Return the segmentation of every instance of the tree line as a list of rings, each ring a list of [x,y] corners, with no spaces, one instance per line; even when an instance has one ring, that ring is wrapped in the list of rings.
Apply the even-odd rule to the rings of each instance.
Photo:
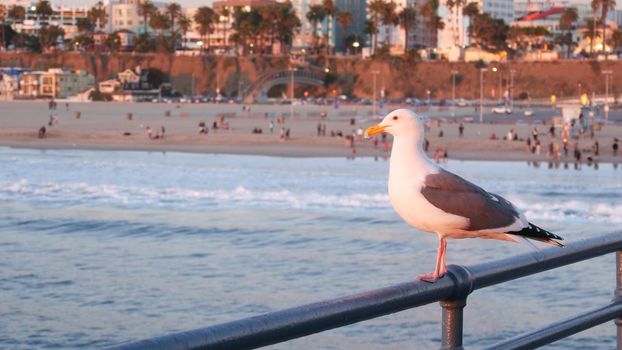
[[[150,0],[138,3],[138,15],[143,21],[133,47],[134,52],[172,52],[185,47],[187,33],[194,29],[200,36],[200,50],[215,53],[217,48],[227,52],[234,51],[241,54],[282,54],[290,51],[295,35],[301,31],[301,21],[289,1],[245,10],[240,7],[215,9],[207,6],[199,7],[190,19],[178,3],[173,2],[159,9]],[[362,35],[352,34],[350,28],[354,19],[352,13],[339,10],[333,0],[324,0],[320,3],[310,6],[305,16],[311,25],[311,36],[309,46],[311,53],[333,54],[333,23],[340,27],[346,47],[346,53],[356,53],[359,47],[370,46],[375,55],[388,54],[393,30],[400,28],[404,31],[404,47],[410,55],[411,41],[419,17],[425,24],[425,29],[433,33],[445,28],[445,23],[438,13],[441,0],[427,0],[418,10],[410,5],[399,10],[394,2],[383,0],[371,0],[367,7],[367,18]],[[54,12],[49,0],[38,0],[34,12],[41,22],[37,34],[16,33],[10,25],[23,22],[26,16],[26,9],[21,6],[14,6],[2,12],[0,40],[4,48],[10,47],[36,52],[42,52],[57,48],[86,51],[103,50],[114,52],[122,49],[119,32],[105,33],[109,16],[103,3],[99,1],[89,9],[85,18],[80,18],[76,24],[79,33],[70,40],[65,40],[62,26],[49,24]],[[465,0],[445,0],[444,4],[454,16],[461,15],[470,20],[467,32],[471,45],[490,52],[509,51],[524,51],[528,49],[555,46],[566,49],[567,55],[577,46],[572,34],[579,20],[576,8],[564,8],[559,21],[560,32],[554,35],[545,28],[537,27],[511,27],[503,21],[481,11],[476,3]],[[594,55],[594,42],[597,38],[615,48],[622,46],[622,31],[616,30],[607,35],[606,17],[615,7],[615,0],[592,0],[593,17],[584,20],[589,29],[582,35],[591,42],[589,54]],[[387,32],[382,43],[379,43],[380,28],[385,28]],[[458,28],[453,28],[454,43],[458,46]]]

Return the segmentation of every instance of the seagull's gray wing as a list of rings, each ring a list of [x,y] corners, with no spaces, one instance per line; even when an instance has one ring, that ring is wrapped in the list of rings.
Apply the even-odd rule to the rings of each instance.
[[[424,185],[421,190],[422,195],[432,204],[443,211],[469,219],[469,225],[461,229],[469,231],[487,230],[508,227],[520,219],[520,215],[510,202],[498,195],[490,193],[462,178],[440,168],[438,173],[426,176]]]

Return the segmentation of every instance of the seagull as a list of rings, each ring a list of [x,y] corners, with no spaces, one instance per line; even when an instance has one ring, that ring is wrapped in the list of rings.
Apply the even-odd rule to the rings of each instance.
[[[390,113],[378,124],[365,129],[365,137],[385,132],[394,136],[390,162],[388,189],[390,200],[393,208],[406,223],[420,230],[437,234],[439,242],[434,272],[417,276],[421,280],[432,283],[447,274],[446,259],[447,239],[479,238],[518,242],[524,242],[530,239],[561,247],[563,238],[547,231],[527,221],[523,213],[507,200],[499,195],[488,192],[463,178],[439,167],[427,157],[423,149],[424,133],[422,119],[409,109],[399,109]]]

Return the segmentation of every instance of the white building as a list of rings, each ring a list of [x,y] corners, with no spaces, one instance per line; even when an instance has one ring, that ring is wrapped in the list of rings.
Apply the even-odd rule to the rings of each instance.
[[[445,28],[438,33],[438,48],[451,62],[461,58],[463,49],[470,45],[468,34],[469,18],[462,15],[462,9],[457,9],[449,10],[442,1],[439,10],[439,14],[443,19],[445,23]],[[502,19],[508,26],[515,21],[515,10],[514,0],[478,0],[471,2],[476,2],[481,12],[488,13],[493,19]]]

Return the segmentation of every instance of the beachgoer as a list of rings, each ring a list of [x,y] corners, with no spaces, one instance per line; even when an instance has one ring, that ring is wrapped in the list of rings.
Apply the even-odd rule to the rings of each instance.
[[[562,141],[563,145],[564,155],[566,158],[568,155],[569,149],[568,138],[566,137],[564,137]]]
[[[539,157],[541,150],[541,143],[539,139],[537,139],[536,142],[536,147],[535,145],[536,151],[536,155],[538,155]]]
[[[161,126],[161,137],[164,138],[165,132],[166,131],[164,126]]]
[[[619,149],[619,142],[618,138],[614,138],[613,144],[612,145],[613,155],[616,157]]]
[[[270,134],[271,133],[273,133],[274,127],[274,123],[271,119],[269,123]]]
[[[458,130],[459,128],[459,136],[462,137],[463,137],[464,127],[463,123],[461,122],[460,122],[459,126]]]
[[[321,134],[322,127],[321,123],[318,123],[317,126],[317,136],[320,136]]]
[[[581,152],[580,148],[579,143],[577,140],[574,145],[574,156],[577,163],[581,161]]]
[[[444,133],[442,129],[439,131],[438,137],[440,138],[444,136]]]
[[[38,137],[41,138],[45,138],[46,136],[46,130],[45,126],[41,126],[38,132]]]
[[[150,139],[154,138],[152,137],[152,133],[153,131],[151,127],[147,126],[146,130],[147,132],[147,134],[149,138]]]
[[[595,156],[599,156],[599,144],[598,140],[595,140],[592,147],[593,152]]]
[[[290,139],[290,128],[287,128],[285,134],[285,138],[286,140]]]

